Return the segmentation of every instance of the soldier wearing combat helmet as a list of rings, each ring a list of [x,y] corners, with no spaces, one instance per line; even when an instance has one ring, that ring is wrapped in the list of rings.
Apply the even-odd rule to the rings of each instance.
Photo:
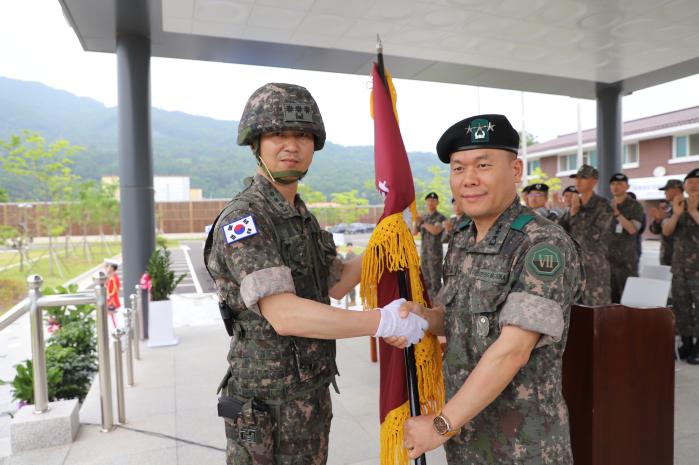
[[[334,339],[364,335],[387,336],[401,334],[416,342],[422,337],[427,322],[418,317],[409,322],[398,317],[399,302],[370,312],[355,312],[329,307],[329,296],[339,299],[359,282],[361,257],[343,264],[338,258],[331,234],[323,230],[297,193],[298,182],[309,169],[315,150],[322,150],[326,135],[320,112],[314,99],[304,87],[288,84],[267,84],[253,93],[244,110],[239,127],[238,144],[250,146],[258,161],[257,173],[220,213],[209,234],[205,248],[205,264],[217,287],[222,318],[231,337],[227,357],[228,369],[219,387],[223,395],[219,398],[218,413],[224,418],[227,441],[227,463],[263,465],[281,464],[308,465],[325,464],[328,454],[328,438],[332,412],[329,389],[336,374]]]
[[[583,252],[582,256],[586,279],[586,285],[582,298],[582,303],[589,306],[602,305],[611,303],[611,277],[608,253],[611,231],[611,224],[614,218],[612,208],[606,200],[594,192],[599,176],[598,170],[590,165],[584,164],[570,177],[575,179],[576,187],[578,194],[572,196],[570,209],[561,218],[558,223],[581,245]]]
[[[581,267],[577,246],[562,228],[520,204],[516,187],[522,176],[523,164],[517,157],[519,137],[505,116],[492,114],[466,118],[447,129],[436,145],[440,161],[450,164],[450,182],[452,193],[470,219],[460,224],[451,239],[444,265],[445,283],[436,301],[444,305],[428,311],[415,303],[404,303],[401,312],[406,317],[414,312],[426,316],[432,334],[446,335],[447,347],[443,366],[448,401],[439,416],[425,415],[409,419],[405,424],[405,444],[412,459],[444,443],[448,464],[572,464],[567,408],[562,393],[562,360],[569,325],[571,304],[577,300],[581,285]],[[400,346],[401,338],[388,338],[389,342]]]

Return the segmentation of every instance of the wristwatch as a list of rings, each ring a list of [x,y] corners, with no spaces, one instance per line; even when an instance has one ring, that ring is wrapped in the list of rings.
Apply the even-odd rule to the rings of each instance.
[[[433,421],[433,425],[437,433],[443,436],[452,436],[455,432],[452,427],[451,423],[446,416],[441,413],[435,417]]]

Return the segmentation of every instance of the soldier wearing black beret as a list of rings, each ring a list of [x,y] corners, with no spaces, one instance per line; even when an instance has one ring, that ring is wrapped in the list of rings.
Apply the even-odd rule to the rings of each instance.
[[[448,401],[439,415],[424,415],[409,419],[404,426],[404,442],[412,459],[444,443],[448,464],[453,465],[468,463],[545,463],[553,458],[558,465],[572,465],[567,410],[561,389],[561,370],[571,306],[579,297],[581,270],[578,252],[571,238],[557,225],[537,215],[519,201],[517,190],[523,171],[523,161],[518,158],[519,136],[504,115],[486,114],[465,119],[448,128],[437,144],[437,153],[441,161],[449,164],[451,192],[468,218],[455,227],[444,263],[445,284],[437,299],[438,306],[428,311],[414,302],[403,304],[403,315],[411,311],[425,316],[432,334],[446,336],[447,346],[443,367]],[[511,418],[517,418],[517,427],[511,425]]]
[[[437,295],[442,285],[442,260],[443,256],[442,241],[442,235],[447,218],[438,211],[439,197],[437,193],[433,192],[429,192],[425,197],[425,202],[427,213],[423,216],[419,215],[416,219],[413,232],[415,234],[421,234],[421,269],[430,299],[434,299]]]
[[[535,212],[543,217],[555,222],[561,217],[564,212],[561,208],[549,207],[548,203],[549,197],[549,186],[544,183],[535,183],[529,185],[523,189],[525,196],[525,202],[528,207],[532,208]]]
[[[620,303],[621,297],[626,281],[630,277],[638,275],[637,236],[643,223],[644,211],[640,203],[628,194],[629,187],[628,178],[624,173],[615,173],[610,180],[610,190],[613,196],[610,202],[614,217],[610,225],[610,237],[608,257],[610,265],[611,289],[611,298],[613,303]]]

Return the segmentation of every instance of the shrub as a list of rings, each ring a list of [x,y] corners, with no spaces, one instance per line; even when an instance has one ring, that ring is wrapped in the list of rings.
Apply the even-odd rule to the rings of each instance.
[[[79,305],[75,306],[61,306],[45,308],[47,322],[59,326],[48,338],[46,348],[46,363],[49,401],[77,398],[82,402],[90,388],[93,375],[97,371],[96,332],[93,305]],[[13,398],[30,404],[34,404],[32,361],[28,360],[16,366],[16,375],[11,382],[0,381],[1,384],[11,384],[13,393]],[[45,289],[43,294],[48,295],[72,293],[77,292],[77,285],[72,285],[67,287],[60,286],[54,289]]]
[[[46,350],[46,359],[47,369],[54,368],[61,373],[61,379],[59,383],[54,386],[53,393],[56,399],[70,399],[77,398],[82,402],[87,394],[91,385],[94,368],[87,360],[70,347],[62,347],[58,345],[49,345]]]
[[[151,297],[153,301],[167,300],[177,286],[184,278],[184,274],[177,277],[171,269],[171,252],[165,247],[161,248],[156,248],[153,252],[149,260],[147,267],[147,271],[151,279],[152,286],[151,289]]]
[[[31,360],[27,360],[15,366],[16,370],[16,374],[13,380],[9,382],[0,380],[0,384],[8,384],[12,386],[12,395],[14,400],[21,401],[30,404],[34,404],[33,377],[33,366]],[[48,395],[50,401],[56,399],[56,389],[61,383],[63,375],[62,370],[54,365],[50,366],[47,365],[47,373]]]
[[[94,305],[72,305],[68,306],[44,307],[44,311],[46,319],[49,324],[56,324],[59,326],[63,326],[71,322],[78,321],[83,321],[87,324],[94,325]],[[42,295],[74,294],[78,292],[78,285],[72,284],[67,287],[59,286],[53,289],[49,288],[42,290]]]

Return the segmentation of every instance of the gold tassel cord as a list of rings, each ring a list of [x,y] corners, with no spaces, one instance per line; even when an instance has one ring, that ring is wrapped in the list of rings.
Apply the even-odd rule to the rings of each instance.
[[[376,308],[378,284],[385,271],[394,272],[407,269],[412,300],[422,305],[426,305],[423,295],[423,288],[419,270],[419,258],[412,235],[400,212],[385,218],[378,224],[371,237],[363,258],[360,294],[365,308]],[[422,414],[431,414],[440,412],[445,402],[445,391],[442,370],[441,348],[436,336],[426,332],[424,337],[414,348],[421,407]],[[387,414],[381,426],[381,465],[408,464],[407,452],[403,446],[403,424],[409,417],[408,401]],[[416,209],[414,201],[410,210]]]

